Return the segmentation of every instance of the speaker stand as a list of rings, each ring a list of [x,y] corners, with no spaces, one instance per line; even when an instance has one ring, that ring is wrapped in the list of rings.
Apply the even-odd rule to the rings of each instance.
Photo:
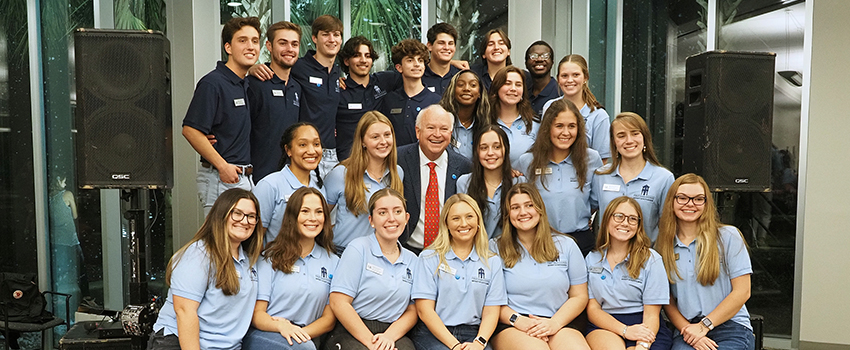
[[[145,222],[145,217],[146,209],[142,208],[143,197],[148,197],[142,194],[141,189],[128,189],[122,191],[121,198],[130,205],[123,211],[123,216],[127,221],[127,229],[129,244],[129,304],[141,305],[149,303],[148,279]]]

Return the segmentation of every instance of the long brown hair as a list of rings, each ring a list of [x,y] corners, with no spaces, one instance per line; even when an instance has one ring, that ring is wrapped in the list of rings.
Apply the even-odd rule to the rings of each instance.
[[[478,204],[482,214],[486,215],[490,209],[487,203],[489,198],[488,191],[484,178],[485,171],[481,163],[479,156],[479,149],[482,136],[488,132],[495,132],[502,146],[503,156],[503,163],[500,170],[502,188],[500,202],[504,203],[507,197],[507,189],[513,182],[513,177],[512,168],[510,160],[510,143],[504,130],[499,125],[487,125],[476,132],[473,136],[472,169],[471,169],[469,185],[467,192]],[[504,217],[506,212],[500,208],[500,218]],[[497,227],[502,227],[503,223],[501,219],[497,223]]]
[[[368,213],[366,193],[367,189],[364,180],[364,174],[369,162],[369,155],[366,151],[362,141],[369,127],[376,123],[383,123],[390,127],[393,138],[393,144],[389,154],[384,160],[384,166],[389,172],[390,187],[400,192],[403,191],[403,184],[398,174],[397,159],[397,150],[395,140],[395,131],[389,119],[378,111],[369,111],[363,114],[358,124],[354,136],[350,157],[339,163],[346,168],[344,193],[347,209],[356,216]]]
[[[507,83],[507,73],[516,73],[522,78],[523,91],[522,98],[517,105],[518,111],[525,125],[525,133],[528,134],[532,131],[533,122],[539,120],[532,106],[528,97],[530,85],[527,83],[525,73],[520,69],[514,66],[509,65],[499,70],[494,76],[489,90],[490,110],[490,115],[489,122],[496,125],[501,111],[501,101],[498,95],[499,89]]]
[[[539,216],[539,220],[533,243],[528,249],[529,253],[533,259],[539,263],[558,260],[559,253],[551,235],[558,233],[550,226],[544,202],[536,187],[528,183],[518,183],[510,188],[506,195],[506,199],[502,204],[504,214],[503,221],[504,229],[502,234],[497,240],[499,254],[507,268],[512,268],[522,257],[521,245],[518,239],[518,234],[517,230],[510,221],[510,201],[515,195],[526,194],[530,197]]]
[[[216,288],[221,289],[224,294],[228,296],[237,294],[241,288],[231,252],[231,244],[228,232],[227,221],[238,202],[242,199],[251,200],[256,208],[257,222],[250,237],[241,244],[249,260],[249,265],[253,267],[262,252],[263,238],[265,230],[262,226],[259,202],[252,192],[236,188],[223,192],[214,203],[204,222],[192,239],[172,256],[166,269],[166,280],[170,285],[173,269],[180,261],[187,248],[198,241],[203,241],[208,256],[210,260],[208,268],[209,272],[208,278],[214,279]]]
[[[561,59],[558,65],[558,75],[560,75],[561,66],[565,63],[574,63],[581,69],[583,74],[585,77],[585,82],[582,87],[582,95],[584,103],[589,107],[591,111],[604,107],[598,101],[594,94],[591,91],[587,82],[589,81],[589,71],[587,62],[583,56],[576,54],[570,54]]]
[[[333,241],[332,225],[330,211],[328,204],[320,191],[311,187],[301,187],[291,195],[284,212],[283,222],[287,224],[282,225],[279,234],[273,241],[269,243],[264,252],[265,257],[271,262],[274,269],[288,274],[292,272],[292,268],[300,256],[302,248],[300,245],[301,233],[298,229],[298,218],[305,197],[312,194],[318,196],[322,204],[324,218],[322,231],[315,239],[316,244],[323,248],[330,254],[334,254],[336,250]]]
[[[451,243],[453,239],[448,229],[447,221],[449,212],[454,204],[464,203],[468,204],[476,214],[478,218],[476,234],[473,240],[474,247],[473,248],[481,259],[486,267],[490,268],[488,262],[489,258],[496,254],[489,249],[488,238],[489,238],[484,225],[482,214],[475,200],[467,194],[457,193],[448,198],[444,204],[440,215],[439,228],[438,234],[432,244],[428,246],[425,250],[433,250],[433,254],[438,254],[440,263],[434,274],[439,275],[439,267],[447,263],[445,256],[452,248]]]
[[[643,137],[644,145],[643,158],[648,162],[657,166],[662,166],[656,156],[653,145],[651,133],[644,119],[638,114],[631,112],[622,112],[615,117],[609,129],[609,144],[611,152],[614,156],[610,166],[606,166],[596,170],[596,174],[604,175],[613,173],[619,167],[622,162],[622,158],[617,150],[616,143],[616,135],[614,135],[614,125],[621,125],[630,130],[639,130]]]
[[[599,226],[599,229],[596,240],[595,250],[601,252],[610,247],[610,240],[609,227],[612,223],[612,217],[619,205],[625,203],[629,204],[637,212],[638,222],[635,235],[628,242],[629,261],[627,263],[627,269],[630,277],[636,280],[639,276],[642,268],[651,255],[650,248],[651,241],[646,234],[642,223],[643,217],[641,207],[635,199],[625,196],[620,196],[611,201],[605,211]],[[605,258],[603,253],[602,259]]]
[[[488,31],[483,37],[482,45],[480,49],[481,57],[485,67],[486,68],[489,64],[483,56],[486,51],[490,36],[493,34],[497,34],[501,37],[509,51],[511,50],[512,46],[511,41],[507,34],[503,29],[499,28],[495,28]],[[507,55],[505,63],[509,66],[512,65],[511,55]]]
[[[584,120],[577,108],[572,102],[566,99],[561,99],[553,102],[545,112],[535,141],[529,150],[533,157],[526,175],[530,183],[534,183],[539,178],[544,188],[548,189],[544,170],[549,162],[553,147],[551,139],[551,129],[555,119],[561,112],[568,112],[575,116],[577,127],[575,140],[570,147],[569,156],[576,173],[577,187],[582,193],[587,179],[588,159],[588,146]]]
[[[692,173],[688,173],[677,178],[670,187],[665,200],[661,217],[659,221],[659,235],[654,247],[662,257],[668,276],[669,283],[674,283],[678,280],[682,279],[676,264],[676,254],[674,250],[679,223],[674,211],[675,198],[680,186],[684,184],[699,184],[703,189],[707,200],[703,205],[703,211],[697,221],[698,234],[696,238],[697,256],[697,281],[704,286],[713,285],[719,276],[720,270],[720,257],[722,249],[719,234],[719,228],[725,225],[720,222],[713,197],[705,180],[700,176]]]

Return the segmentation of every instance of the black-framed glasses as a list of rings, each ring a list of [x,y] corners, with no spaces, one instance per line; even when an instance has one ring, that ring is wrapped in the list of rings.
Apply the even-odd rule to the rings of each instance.
[[[675,196],[676,202],[680,205],[686,205],[692,201],[695,206],[700,206],[704,205],[707,199],[705,195],[699,195],[694,197],[690,197],[682,194],[678,194]]]
[[[247,218],[247,223],[250,224],[256,224],[258,220],[258,216],[255,214],[246,214],[240,210],[238,209],[234,209],[231,211],[230,218],[233,220],[237,222],[241,222],[244,220],[243,219]]]
[[[548,53],[539,54],[537,53],[532,53],[530,54],[529,54],[528,58],[532,60],[536,60],[540,59],[542,60],[546,60],[550,59],[551,55]]]
[[[632,215],[628,215],[621,213],[614,213],[612,216],[613,220],[617,223],[621,223],[627,220],[628,224],[634,226],[638,225],[640,222],[640,218],[637,216]]]

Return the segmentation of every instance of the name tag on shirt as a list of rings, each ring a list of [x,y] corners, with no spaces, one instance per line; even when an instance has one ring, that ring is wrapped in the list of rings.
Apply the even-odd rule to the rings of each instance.
[[[535,174],[538,175],[544,174],[548,175],[553,173],[553,172],[552,168],[548,167],[542,169],[540,168],[535,169]]]
[[[281,97],[284,96],[284,91],[279,89],[273,89],[272,92],[273,96]]]
[[[603,191],[613,191],[615,192],[620,191],[620,185],[614,184],[604,184],[603,187]]]
[[[603,269],[602,267],[595,266],[593,267],[589,267],[588,270],[591,273],[598,274],[602,273]]]
[[[300,266],[292,266],[292,273],[299,273],[300,271]]]
[[[244,98],[236,98],[238,99],[234,99],[234,105],[237,107],[241,106],[245,106],[245,102]]]
[[[313,76],[309,77],[309,83],[312,84],[316,84],[317,86],[321,86],[323,81],[322,82],[322,78],[318,77],[311,77]]]
[[[457,270],[451,267],[446,264],[441,264],[439,268],[439,270],[447,273],[453,275],[455,275]]]
[[[456,148],[460,148],[460,143],[457,139],[453,139],[450,141],[452,145],[453,146]]]
[[[359,110],[363,108],[361,103],[349,103],[348,105],[348,109],[351,110]]]
[[[393,108],[395,109],[391,109],[390,113],[393,114],[401,114],[403,110],[402,108]]]
[[[378,275],[382,275],[383,273],[383,269],[377,266],[370,263],[367,263],[366,268],[366,270],[374,273]]]
[[[434,87],[427,87],[428,90],[432,92],[436,92],[436,88]]]

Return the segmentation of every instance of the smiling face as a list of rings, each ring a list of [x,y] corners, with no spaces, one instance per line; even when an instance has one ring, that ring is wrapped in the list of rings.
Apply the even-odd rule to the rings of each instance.
[[[360,77],[364,77],[368,76],[373,64],[373,59],[369,47],[366,45],[360,45],[357,49],[352,57],[345,59],[343,63],[348,66],[349,74]]]
[[[533,77],[541,77],[548,76],[553,65],[553,58],[549,48],[544,45],[536,45],[531,47],[525,61],[526,67]]]
[[[231,41],[224,44],[225,51],[229,55],[228,62],[232,62],[246,70],[255,64],[259,57],[260,45],[260,37],[258,32],[254,27],[245,25],[233,34]]]
[[[450,35],[446,33],[439,33],[433,43],[425,44],[431,53],[431,59],[437,63],[445,64],[451,61],[456,51],[456,46],[454,38]]]
[[[616,207],[614,211],[614,215],[611,216],[607,224],[607,231],[612,241],[627,242],[637,233],[639,223],[631,225],[629,217],[640,217],[637,209],[627,202],[623,202]],[[622,222],[617,223],[614,216],[618,214],[621,214],[625,216]]]
[[[462,243],[468,243],[473,241],[478,230],[479,219],[477,214],[469,204],[462,201],[460,201],[451,206],[446,217],[446,224],[453,242]]]
[[[321,141],[318,133],[315,128],[306,125],[299,127],[296,131],[292,141],[286,148],[287,154],[291,162],[289,166],[308,171],[315,170],[321,160],[322,150]]]
[[[373,227],[378,238],[386,240],[395,241],[400,237],[409,218],[409,214],[405,210],[402,200],[392,195],[388,195],[379,198],[376,202],[369,218],[370,224]]]
[[[420,148],[423,153],[429,160],[434,161],[443,153],[448,146],[451,139],[453,118],[451,114],[442,110],[426,110],[421,116],[418,124],[415,128]]]
[[[510,54],[509,49],[504,39],[499,33],[493,33],[489,36],[483,57],[490,64],[498,65],[504,62]]]
[[[520,103],[523,97],[523,80],[519,73],[513,72],[508,72],[506,75],[506,82],[498,89],[498,98],[503,105],[507,105],[514,106]]]
[[[552,126],[550,130],[550,139],[554,148],[562,150],[568,151],[575,141],[578,128],[578,122],[576,117],[570,110],[564,110],[553,119]]]
[[[255,223],[249,223],[249,217],[252,216],[256,219],[257,211],[253,201],[246,198],[241,198],[228,215],[226,225],[229,238],[232,246],[238,245],[249,238],[252,234],[256,225],[256,220],[251,220]],[[233,218],[234,216],[243,218],[239,221],[235,221]]]
[[[624,159],[635,159],[639,157],[643,158],[644,137],[640,130],[624,123],[615,121],[611,126],[614,137],[614,141],[618,154]]]
[[[470,72],[464,72],[456,80],[454,96],[458,104],[462,106],[474,106],[480,97],[481,95],[480,88],[480,83],[474,73]]]
[[[572,98],[576,96],[582,96],[583,86],[587,83],[587,78],[580,66],[572,62],[564,62],[559,66],[558,75],[558,83],[566,98]]]
[[[385,159],[390,153],[392,149],[394,140],[392,130],[390,126],[380,122],[376,122],[367,128],[365,135],[363,136],[362,143],[366,149],[366,153],[372,158],[379,159]]]
[[[478,147],[478,155],[481,164],[485,170],[496,170],[500,168],[504,162],[504,148],[498,134],[494,131],[489,131],[481,135]]]
[[[322,200],[315,194],[306,194],[303,198],[301,207],[297,219],[298,229],[302,236],[312,239],[314,239],[322,232],[325,219],[322,203]]]
[[[419,79],[423,76],[425,68],[425,62],[423,57],[417,55],[415,56],[406,56],[402,58],[401,63],[395,65],[397,71],[401,73],[402,77],[410,79]]]
[[[274,34],[274,40],[271,42],[267,41],[266,46],[271,56],[272,64],[276,65],[282,68],[289,69],[294,65],[298,58],[300,43],[300,39],[298,35],[295,31],[286,29],[279,29]]]
[[[703,212],[705,204],[701,205],[694,204],[694,200],[690,200],[685,197],[699,197],[706,198],[706,193],[702,185],[698,183],[686,183],[681,185],[680,185],[676,192],[676,197],[673,201],[673,207],[675,215],[680,222],[685,222],[689,223],[696,222],[701,216]],[[683,205],[678,202],[679,197],[683,199],[682,201],[687,200],[687,203]]]
[[[519,193],[512,196],[509,200],[509,217],[512,226],[516,228],[518,233],[534,233],[536,230],[540,220],[540,215],[535,206],[530,195],[526,193]]]
[[[316,47],[316,51],[321,55],[327,57],[334,57],[339,51],[342,41],[342,35],[340,31],[327,31],[319,30],[317,35],[311,37]]]

